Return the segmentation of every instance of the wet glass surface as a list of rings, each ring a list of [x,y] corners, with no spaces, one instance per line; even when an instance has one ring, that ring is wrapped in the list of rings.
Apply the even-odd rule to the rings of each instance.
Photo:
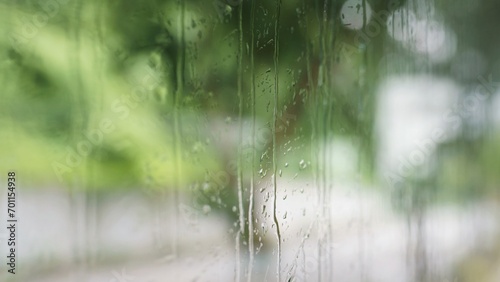
[[[178,0],[115,1],[77,0],[15,1],[0,1],[0,188],[0,281],[117,281],[388,281],[487,282],[500,281],[500,141],[499,43],[496,37],[500,4],[495,1],[369,0],[326,1]]]

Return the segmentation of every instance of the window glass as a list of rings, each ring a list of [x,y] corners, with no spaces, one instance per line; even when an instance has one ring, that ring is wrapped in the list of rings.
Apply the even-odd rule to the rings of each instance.
[[[500,281],[500,236],[499,232],[500,139],[499,44],[496,35],[500,2],[492,0],[469,1],[397,0],[285,0],[178,0],[110,1],[84,0],[9,1],[0,1],[0,208],[0,281],[411,281]]]

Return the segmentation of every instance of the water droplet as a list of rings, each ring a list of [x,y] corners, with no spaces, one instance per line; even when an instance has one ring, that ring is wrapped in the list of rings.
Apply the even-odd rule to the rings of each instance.
[[[289,166],[288,161],[287,164],[286,162],[284,166],[287,167]]]
[[[285,212],[284,216],[283,214],[283,219],[286,219],[287,215],[287,212]]]
[[[286,200],[287,196],[286,194],[283,198],[283,200]]]
[[[279,173],[280,178],[282,175],[282,170],[280,168]]]
[[[237,211],[237,207],[235,206],[233,206],[232,209],[233,212],[236,212]]]
[[[303,160],[302,159],[299,163],[299,168],[302,170],[306,168],[307,168],[307,163]]]

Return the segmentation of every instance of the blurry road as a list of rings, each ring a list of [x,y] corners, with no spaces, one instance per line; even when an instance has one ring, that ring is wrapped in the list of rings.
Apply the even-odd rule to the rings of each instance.
[[[166,281],[234,281],[236,264],[234,234],[229,231],[232,227],[224,218],[209,210],[205,214],[184,205],[178,222],[178,258],[172,248],[175,220],[168,212],[159,217],[154,200],[141,193],[110,194],[98,200],[97,205],[86,205],[83,197],[70,198],[68,194],[60,190],[22,190],[19,199],[18,274],[7,276],[3,265],[1,281],[66,282],[70,281],[141,282]],[[435,208],[428,211],[421,229],[416,228],[416,220],[409,221],[403,216],[393,213],[385,197],[358,185],[336,184],[329,201],[331,212],[329,218],[331,238],[318,245],[328,232],[328,228],[321,227],[325,222],[318,216],[316,190],[310,187],[309,182],[297,180],[281,182],[277,212],[283,238],[282,279],[293,277],[294,281],[318,281],[318,265],[330,264],[331,281],[411,281],[416,266],[415,255],[419,249],[425,250],[426,268],[433,281],[454,281],[450,277],[454,264],[475,249],[487,248],[493,244],[498,232],[498,206],[486,203],[462,208],[452,206]],[[252,281],[275,281],[274,231],[269,215],[262,211],[262,199],[256,202],[257,227],[268,229],[263,241],[267,246],[256,257]],[[325,260],[317,261],[318,246],[330,256]],[[241,259],[242,273],[247,268],[246,254]],[[1,244],[3,254],[6,246],[4,231]]]

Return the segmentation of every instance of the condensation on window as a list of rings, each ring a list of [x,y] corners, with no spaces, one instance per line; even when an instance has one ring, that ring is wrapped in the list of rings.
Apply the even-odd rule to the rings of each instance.
[[[0,222],[0,280],[45,282],[90,281],[250,281],[376,281],[439,282],[500,281],[500,178],[500,141],[499,43],[495,36],[500,4],[493,0],[468,1],[400,0],[291,0],[287,1],[227,0],[147,0],[143,1],[51,0],[47,1],[0,1],[0,82]]]

